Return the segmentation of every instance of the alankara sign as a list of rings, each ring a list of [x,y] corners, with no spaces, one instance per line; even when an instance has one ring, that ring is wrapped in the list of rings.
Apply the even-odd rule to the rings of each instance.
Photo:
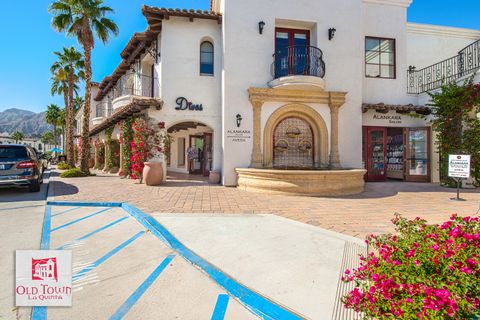
[[[449,155],[449,165],[448,176],[454,178],[469,178],[470,176],[470,155]]]

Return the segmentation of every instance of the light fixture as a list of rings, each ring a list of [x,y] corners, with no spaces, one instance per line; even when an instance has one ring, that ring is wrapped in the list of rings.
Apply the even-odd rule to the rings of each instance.
[[[239,114],[237,114],[236,117],[236,122],[238,129],[241,125],[241,121],[243,120],[241,115]]]
[[[329,28],[328,31],[328,36],[329,40],[332,40],[334,37],[336,30],[335,28]]]
[[[259,30],[259,34],[263,34],[263,30],[265,26],[266,23],[264,21],[260,21],[258,24]]]

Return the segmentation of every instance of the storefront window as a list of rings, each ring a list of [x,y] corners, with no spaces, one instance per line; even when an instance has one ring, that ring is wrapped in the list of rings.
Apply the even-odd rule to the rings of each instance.
[[[409,133],[409,152],[410,156],[409,163],[409,175],[415,175],[426,176],[428,173],[428,146],[427,133],[428,133],[426,129],[411,129]]]

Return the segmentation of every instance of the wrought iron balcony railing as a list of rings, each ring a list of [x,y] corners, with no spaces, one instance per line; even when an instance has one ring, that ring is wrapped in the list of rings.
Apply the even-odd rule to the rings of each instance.
[[[275,79],[286,76],[297,75],[302,75],[313,76],[323,78],[325,74],[325,63],[323,60],[323,53],[319,48],[311,46],[290,46],[288,47],[278,48],[273,56],[272,70],[272,74]]]
[[[155,92],[154,88],[158,78],[154,77],[136,73],[127,73],[118,80],[114,88],[113,93],[113,99],[123,96],[130,95],[146,97],[155,97]]]
[[[437,89],[443,85],[468,75],[480,69],[480,40],[478,40],[463,49],[455,56],[425,68],[416,71],[415,68],[409,68],[407,76],[408,82],[407,92],[410,94],[418,94]]]

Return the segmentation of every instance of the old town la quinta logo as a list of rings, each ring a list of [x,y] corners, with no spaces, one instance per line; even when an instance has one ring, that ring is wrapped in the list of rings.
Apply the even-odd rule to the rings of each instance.
[[[16,306],[71,306],[72,300],[72,259],[71,251],[43,250],[28,251],[20,250],[16,250],[16,286],[15,290],[16,296]]]

